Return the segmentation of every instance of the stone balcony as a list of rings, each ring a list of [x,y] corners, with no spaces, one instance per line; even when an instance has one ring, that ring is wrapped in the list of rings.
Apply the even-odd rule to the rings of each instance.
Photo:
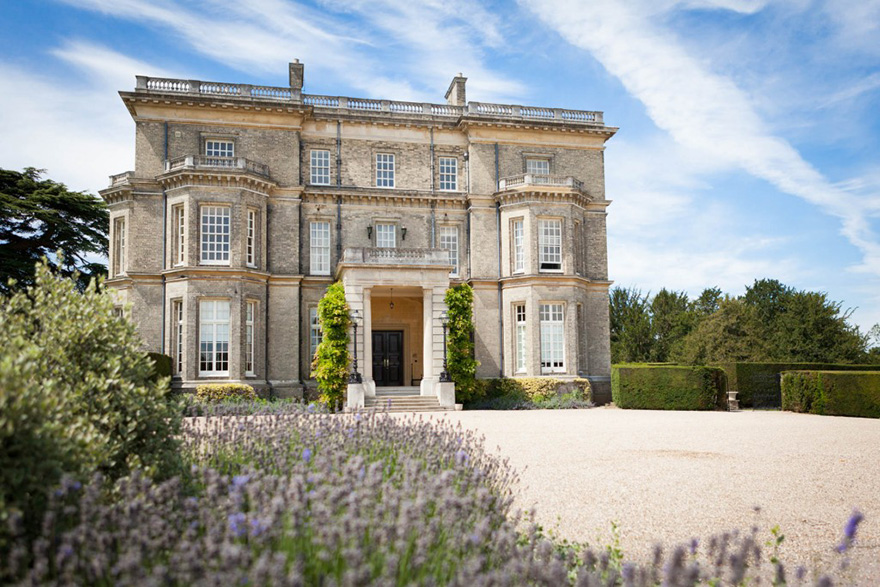
[[[268,166],[242,157],[223,157],[196,155],[190,155],[166,161],[165,169],[166,173],[182,170],[231,171],[246,172],[268,179],[270,178]]]
[[[443,249],[436,249],[420,248],[416,249],[394,248],[381,248],[372,247],[368,248],[346,248],[343,253],[342,263],[347,264],[413,266],[450,266],[449,253]]]
[[[583,182],[571,176],[557,176],[542,174],[533,174],[528,173],[507,177],[499,180],[499,192],[521,188],[528,188],[536,186],[541,186],[569,188],[576,191],[583,192],[584,190]]]

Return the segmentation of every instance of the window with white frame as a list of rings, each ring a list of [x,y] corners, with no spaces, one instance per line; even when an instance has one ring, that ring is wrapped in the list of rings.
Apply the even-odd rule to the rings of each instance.
[[[210,139],[205,141],[205,155],[209,157],[234,157],[234,142],[229,140],[222,140]]]
[[[513,262],[513,272],[516,273],[524,272],[525,268],[525,253],[524,230],[524,222],[522,218],[512,220],[512,227]]]
[[[309,337],[309,353],[310,361],[314,359],[315,354],[319,345],[323,339],[323,335],[316,307],[311,307],[309,311],[310,336]]]
[[[256,267],[256,235],[257,211],[253,209],[247,209],[247,216],[246,239],[246,264],[250,267]]]
[[[255,321],[257,305],[257,301],[246,301],[245,332],[245,375],[250,376],[255,376]]]
[[[542,373],[557,373],[565,371],[564,358],[564,308],[562,303],[540,304],[540,317],[541,363]]]
[[[395,248],[397,243],[396,238],[396,224],[388,223],[378,223],[375,225],[376,237],[376,247],[383,248]]]
[[[173,325],[172,346],[172,355],[174,363],[174,370],[176,374],[182,375],[183,371],[183,348],[184,344],[183,331],[184,326],[183,309],[183,301],[178,299],[172,301],[172,309],[171,313]]]
[[[172,207],[172,219],[173,265],[177,266],[184,265],[186,261],[186,222],[184,205],[180,204]]]
[[[386,187],[391,188],[395,187],[395,154],[379,153],[376,156],[376,187]]]
[[[207,265],[228,265],[230,260],[230,221],[231,211],[228,206],[201,206],[201,263]]]
[[[310,183],[314,185],[330,185],[330,150],[311,150],[310,155]]]
[[[199,372],[200,376],[228,376],[229,370],[229,342],[230,320],[230,300],[200,300],[200,332],[199,336],[200,346]]]
[[[448,251],[449,257],[449,261],[453,268],[450,275],[459,276],[459,234],[458,227],[454,226],[439,226],[439,247]]]
[[[310,270],[312,275],[330,275],[330,223],[327,221],[316,221],[310,223]]]
[[[453,191],[457,190],[457,159],[452,157],[439,157],[439,189],[443,191]]]
[[[538,222],[539,236],[539,266],[540,270],[545,270],[554,271],[562,269],[562,222],[560,219],[543,219]]]
[[[125,218],[121,217],[114,220],[114,248],[113,271],[114,277],[124,273],[126,268],[126,233]]]
[[[526,174],[549,175],[550,171],[550,161],[546,158],[526,158]]]
[[[517,373],[521,373],[526,372],[526,307],[522,304],[514,305],[515,342],[515,369]]]

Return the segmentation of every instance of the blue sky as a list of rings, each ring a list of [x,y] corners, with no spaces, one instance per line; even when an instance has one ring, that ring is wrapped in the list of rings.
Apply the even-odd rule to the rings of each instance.
[[[451,78],[460,71],[468,78],[469,99],[604,111],[606,124],[621,127],[606,150],[610,276],[617,284],[654,292],[663,286],[696,295],[710,285],[737,296],[757,278],[771,277],[798,288],[823,291],[855,311],[851,319],[865,330],[880,321],[880,0],[716,0],[498,1],[432,0],[218,1],[136,0],[5,1],[0,22],[0,167],[38,166],[72,188],[96,192],[107,185],[107,176],[133,168],[134,126],[116,91],[133,89],[135,74],[286,86],[288,62],[297,57],[305,64],[305,92],[312,93],[440,102]]]

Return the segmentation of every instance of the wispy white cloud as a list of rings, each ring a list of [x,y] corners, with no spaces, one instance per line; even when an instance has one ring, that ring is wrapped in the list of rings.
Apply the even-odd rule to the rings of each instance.
[[[0,62],[0,75],[7,87],[20,90],[0,92],[0,126],[3,130],[3,139],[0,143],[0,161],[3,167],[17,169],[33,166],[47,169],[49,177],[67,184],[71,189],[95,192],[107,186],[107,175],[131,169],[134,158],[134,132],[130,117],[117,95],[118,88],[134,86],[134,71],[151,71],[161,75],[169,73],[151,64],[135,60],[100,46],[76,40],[55,49],[51,53],[72,67],[71,75],[64,78],[50,77]]]
[[[587,11],[577,2],[566,0],[525,0],[527,5],[571,44],[590,51],[610,73],[620,79],[627,91],[643,103],[651,119],[685,149],[698,153],[720,168],[741,169],[768,182],[781,191],[804,199],[841,220],[841,232],[862,254],[862,263],[853,269],[880,276],[880,245],[873,223],[878,194],[855,194],[838,189],[810,164],[784,139],[770,133],[746,94],[729,78],[713,72],[701,59],[687,52],[674,35],[659,23],[663,20],[647,17],[645,9],[657,11],[654,3],[608,1],[596,3]]]

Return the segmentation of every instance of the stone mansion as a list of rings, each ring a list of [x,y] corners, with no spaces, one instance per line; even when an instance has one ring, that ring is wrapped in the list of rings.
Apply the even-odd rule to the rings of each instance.
[[[357,355],[367,397],[384,387],[418,386],[420,395],[436,395],[442,366],[444,293],[451,284],[469,283],[474,289],[475,350],[479,377],[590,378],[596,402],[610,401],[610,348],[609,333],[604,144],[618,129],[604,125],[602,112],[472,102],[466,100],[466,77],[453,78],[443,104],[303,94],[303,64],[289,65],[289,87],[274,87],[137,76],[136,88],[119,94],[135,122],[136,170],[112,176],[110,186],[100,192],[110,209],[110,274],[107,284],[129,311],[149,350],[172,356],[175,388],[191,388],[203,382],[245,382],[283,396],[299,395],[310,382],[310,362],[322,335],[315,312],[327,285],[341,279],[350,308],[358,311]]]

